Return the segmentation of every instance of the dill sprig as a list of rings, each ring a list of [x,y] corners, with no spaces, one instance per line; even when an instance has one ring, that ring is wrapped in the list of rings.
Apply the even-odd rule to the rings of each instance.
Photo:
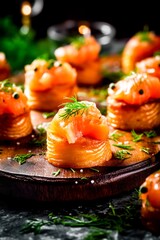
[[[29,153],[25,154],[19,154],[14,157],[13,160],[17,162],[21,165],[25,163],[27,159],[33,156],[35,156],[35,154],[33,153]]]
[[[138,142],[142,140],[143,134],[144,133],[138,134],[136,133],[134,129],[131,131],[132,138],[133,136],[133,141],[136,142]]]
[[[128,158],[130,157],[128,156],[132,154],[128,151],[126,150],[118,150],[120,151],[116,151],[114,155],[115,158],[120,160],[124,160]]]
[[[113,146],[114,146],[125,149],[130,150],[134,150],[134,148],[133,147],[129,145],[119,144],[113,144]]]
[[[132,195],[130,201],[122,206],[119,207],[115,204],[110,201],[107,208],[107,213],[103,214],[87,213],[82,213],[74,215],[56,215],[52,212],[48,214],[48,220],[40,219],[35,219],[29,220],[21,227],[21,232],[26,233],[33,232],[34,234],[41,233],[42,227],[46,226],[50,226],[61,225],[71,227],[88,227],[89,233],[90,234],[83,239],[93,239],[95,238],[88,238],[96,234],[97,238],[96,239],[102,239],[97,237],[105,236],[109,233],[116,231],[120,233],[133,228],[134,225],[140,226],[140,208],[141,204],[138,196],[139,192],[138,191]],[[93,232],[95,233],[92,235]],[[95,229],[96,233],[94,231]]]
[[[84,111],[88,109],[89,106],[86,103],[78,101],[77,100],[75,97],[70,97],[72,98],[67,98],[67,99],[72,101],[73,102],[68,102],[61,105],[64,106],[64,112],[59,115],[59,117],[60,117],[65,120],[66,119],[70,118],[69,117],[78,115],[81,110],[82,110],[81,114],[83,114]]]

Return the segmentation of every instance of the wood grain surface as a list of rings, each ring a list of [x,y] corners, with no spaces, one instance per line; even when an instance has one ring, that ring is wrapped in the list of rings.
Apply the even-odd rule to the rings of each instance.
[[[114,196],[121,193],[128,191],[140,186],[146,177],[153,172],[160,168],[159,156],[160,138],[159,136],[152,138],[143,137],[143,141],[138,142],[134,142],[130,132],[119,131],[122,135],[119,141],[133,147],[132,153],[126,160],[121,160],[114,158],[114,154],[119,148],[112,145],[116,142],[110,139],[113,153],[113,158],[103,167],[97,167],[89,169],[67,169],[57,168],[47,162],[45,157],[46,149],[46,136],[44,135],[37,134],[37,127],[41,124],[47,124],[52,118],[46,119],[45,120],[41,112],[33,111],[31,113],[32,120],[34,127],[33,133],[29,136],[15,141],[6,141],[0,142],[0,193],[6,196],[16,198],[22,198],[28,200],[32,200],[44,202],[61,201],[69,202],[74,201],[91,201],[98,200]],[[34,155],[27,159],[25,163],[21,164],[15,160],[15,156],[28,153],[32,153]],[[143,147],[151,149],[148,154],[140,150]],[[111,133],[116,130],[111,129]]]

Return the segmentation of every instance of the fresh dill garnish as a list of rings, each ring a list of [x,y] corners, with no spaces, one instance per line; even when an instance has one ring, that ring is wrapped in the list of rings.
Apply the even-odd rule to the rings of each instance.
[[[85,39],[84,36],[75,36],[70,38],[69,37],[69,41],[71,45],[78,49],[82,47],[85,43]]]
[[[60,170],[59,168],[57,171],[52,173],[52,175],[56,177],[57,176],[59,175],[61,171]]]
[[[132,138],[133,136],[133,141],[136,142],[138,142],[142,140],[143,134],[144,133],[138,134],[134,131],[136,130],[132,130],[131,132]]]
[[[116,151],[114,155],[115,158],[120,160],[124,160],[128,158],[130,157],[128,156],[132,154],[128,151],[126,150],[118,150],[120,151]]]
[[[144,134],[149,138],[156,137],[157,135],[155,131],[153,130],[149,130],[151,131],[145,131]]]
[[[150,154],[150,148],[146,147],[142,147],[140,150],[148,154]]]
[[[38,135],[42,135],[46,134],[46,130],[43,126],[42,124],[38,124],[36,127],[36,128]]]
[[[37,139],[35,138],[33,139],[28,143],[32,146],[41,147],[45,145],[46,143],[46,138],[45,137],[41,139]]]
[[[72,101],[73,102],[68,102],[61,105],[62,106],[64,106],[64,112],[58,116],[65,120],[66,119],[70,118],[69,117],[78,115],[81,110],[81,114],[83,114],[83,112],[89,108],[89,105],[86,104],[82,102],[80,102],[74,97],[70,97],[72,98],[67,98],[67,99]]]
[[[144,30],[144,31],[139,32],[136,34],[140,37],[140,41],[145,42],[152,42],[152,41],[149,35],[149,31],[148,30]]]
[[[115,131],[110,135],[110,139],[117,142],[121,136],[123,136],[125,134],[119,133],[116,131]]]
[[[81,180],[87,180],[89,178],[85,177],[81,177]]]
[[[134,148],[133,147],[129,145],[119,144],[113,144],[113,146],[114,146],[125,149],[130,150],[134,150]]]
[[[157,51],[153,53],[153,56],[159,56],[160,55],[160,51]]]
[[[111,82],[116,82],[125,76],[125,75],[122,71],[118,71],[112,72],[114,71],[110,71],[104,70],[102,74],[104,75],[102,76],[106,78]]]
[[[91,170],[95,172],[99,172],[99,169],[93,168],[94,167],[90,168]]]
[[[45,225],[47,225],[47,226],[52,224],[52,222],[47,220],[35,219],[31,220],[28,220],[26,224],[22,226],[21,231],[23,233],[27,233],[34,232],[34,234],[39,234],[41,231],[41,227]]]
[[[51,69],[54,65],[55,60],[53,59],[49,59],[48,62],[48,67],[46,68]]]
[[[36,234],[41,232],[43,226],[50,226],[61,225],[71,227],[88,227],[89,234],[83,239],[102,239],[98,237],[100,237],[102,232],[107,234],[110,231],[117,231],[121,234],[127,230],[133,229],[133,226],[138,226],[141,224],[140,215],[140,211],[141,203],[138,196],[139,192],[137,190],[136,194],[133,193],[129,201],[122,206],[118,206],[116,202],[114,205],[111,201],[108,203],[107,210],[105,208],[105,214],[99,213],[100,214],[92,213],[81,213],[74,215],[56,215],[52,212],[48,214],[48,220],[35,219],[29,220],[22,226],[21,231],[23,233],[32,233]],[[97,238],[89,238],[94,228],[96,230],[96,234]]]
[[[25,154],[19,154],[14,157],[13,160],[17,162],[21,165],[25,163],[27,159],[33,156],[35,156],[35,154],[33,153],[29,153]]]
[[[56,112],[57,111],[52,111],[54,112],[46,112],[42,113],[43,118],[47,119],[48,118],[55,116]]]

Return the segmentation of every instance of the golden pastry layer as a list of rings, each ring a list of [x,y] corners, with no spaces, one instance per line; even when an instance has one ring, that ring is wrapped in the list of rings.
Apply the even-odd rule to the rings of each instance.
[[[0,135],[0,139],[3,140],[12,140],[27,136],[27,135],[31,134],[31,133],[33,129],[29,112],[26,112],[26,113],[16,116],[8,114],[6,114],[0,115],[0,130],[1,128]]]

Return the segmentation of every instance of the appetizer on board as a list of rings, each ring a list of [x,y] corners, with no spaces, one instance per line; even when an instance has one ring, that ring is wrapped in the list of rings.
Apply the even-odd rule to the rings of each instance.
[[[141,201],[141,217],[143,225],[147,228],[145,229],[147,229],[155,234],[160,234],[160,171],[156,171],[147,177],[141,186],[140,185],[139,197]]]
[[[0,52],[0,81],[3,80],[8,79],[6,78],[10,77],[11,73],[11,69],[9,64],[6,58],[6,55],[2,52]]]
[[[136,34],[127,41],[129,42],[126,43],[122,53],[122,71],[126,74],[130,73],[131,71],[135,71],[135,66],[136,62],[138,62],[144,59],[153,55],[156,51],[160,50],[160,36],[157,36],[154,32],[148,31],[143,31],[145,32],[140,32]]]
[[[80,85],[96,85],[100,83],[102,79],[102,77],[99,60],[99,55],[101,50],[101,46],[93,36],[83,37],[85,36],[78,36],[80,37],[75,37],[71,42],[70,44],[57,48],[54,53],[56,58],[61,61],[70,63],[72,66],[76,68],[77,72],[77,83]]]
[[[0,139],[3,140],[12,140],[27,136],[28,135],[32,132],[33,128],[32,126],[30,114],[30,110],[27,104],[27,98],[24,94],[20,87],[19,87],[12,83],[8,80],[5,80],[0,82],[0,129],[1,127],[0,135]]]
[[[57,61],[52,60],[36,59],[29,65],[25,65],[25,93],[28,99],[28,104],[30,109],[34,110],[47,111],[52,111],[58,109],[60,104],[65,101],[65,97],[70,97],[77,93],[77,81],[76,83],[77,74],[76,70],[68,63]]]
[[[47,150],[46,157],[47,161],[57,167],[72,168],[88,168],[96,166],[103,166],[111,159],[112,155],[111,147],[109,141],[109,129],[107,123],[106,117],[101,114],[95,103],[87,101],[77,101],[77,99],[72,96],[72,102],[65,103],[63,108],[58,110],[57,114],[54,116],[47,129]]]
[[[149,57],[142,60],[136,63],[136,72],[141,73],[146,73],[152,76],[154,76],[160,78],[160,55],[156,55],[156,56]]]
[[[114,84],[110,84],[108,89],[107,106],[107,114],[108,124],[115,128],[120,129],[127,130],[131,130],[133,129],[142,131],[152,129],[158,127],[160,124],[160,117],[159,119],[160,111],[160,79],[156,77],[151,76],[144,73],[132,73],[132,74],[119,81]]]

